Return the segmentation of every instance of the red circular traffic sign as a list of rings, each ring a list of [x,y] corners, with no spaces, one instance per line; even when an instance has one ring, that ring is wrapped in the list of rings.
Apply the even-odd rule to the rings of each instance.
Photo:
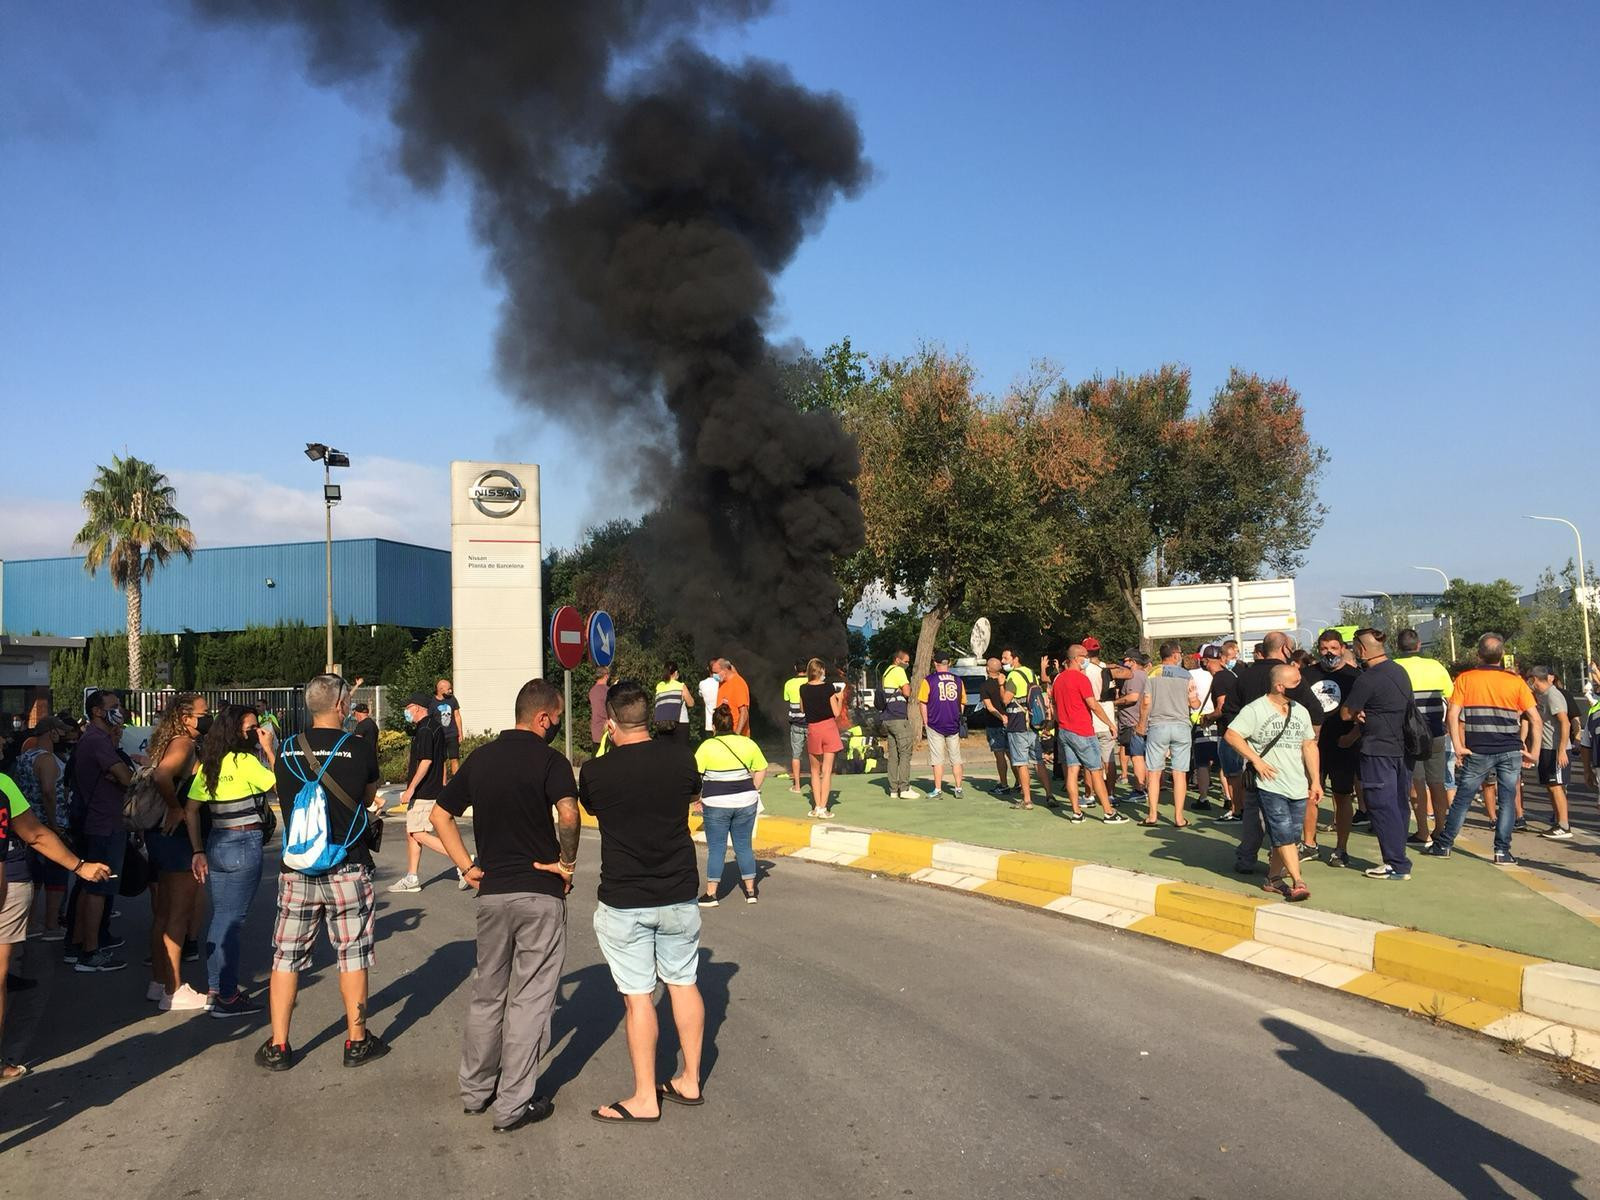
[[[558,663],[567,670],[575,669],[584,658],[585,620],[575,607],[567,605],[558,609],[551,620],[550,635],[552,651]]]

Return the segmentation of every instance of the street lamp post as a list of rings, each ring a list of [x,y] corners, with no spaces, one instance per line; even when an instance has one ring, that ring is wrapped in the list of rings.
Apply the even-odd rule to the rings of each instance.
[[[1457,658],[1456,642],[1454,632],[1453,619],[1447,612],[1444,618],[1449,636],[1451,663],[1455,662]],[[1429,571],[1439,574],[1444,583],[1447,592],[1450,586],[1450,580],[1446,572],[1439,568],[1430,566],[1413,566],[1412,570]]]
[[[1528,515],[1526,519],[1531,519],[1564,524],[1572,530],[1576,539],[1577,553],[1577,582],[1575,600],[1579,606],[1583,624],[1585,668],[1594,661],[1592,654],[1589,615],[1590,593],[1587,580],[1586,563],[1583,553],[1581,533],[1574,523],[1564,518],[1550,516]]]
[[[1386,624],[1393,622],[1395,615],[1395,603],[1391,595],[1378,589],[1368,589],[1368,591],[1378,596],[1382,596],[1388,605],[1387,619]]]
[[[331,467],[349,468],[350,462],[349,455],[321,443],[308,443],[305,450],[306,456],[313,461],[321,461],[324,466],[325,546],[326,622],[325,647],[325,672],[333,673],[334,667],[334,624],[331,519],[331,510],[342,498],[341,487],[331,482]]]

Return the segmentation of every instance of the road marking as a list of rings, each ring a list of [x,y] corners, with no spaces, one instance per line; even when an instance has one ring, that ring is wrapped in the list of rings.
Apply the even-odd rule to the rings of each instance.
[[[1389,1062],[1419,1076],[1424,1076],[1449,1085],[1546,1123],[1558,1129],[1600,1144],[1600,1125],[1548,1104],[1392,1046],[1333,1023],[1287,1008],[1267,1010],[1266,1016],[1279,1019]]]

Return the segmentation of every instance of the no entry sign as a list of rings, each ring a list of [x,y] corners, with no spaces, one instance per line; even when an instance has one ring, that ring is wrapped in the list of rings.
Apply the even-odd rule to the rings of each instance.
[[[559,665],[568,670],[575,669],[583,659],[585,646],[585,622],[578,610],[571,606],[563,606],[556,611],[551,621],[550,636],[552,651]]]

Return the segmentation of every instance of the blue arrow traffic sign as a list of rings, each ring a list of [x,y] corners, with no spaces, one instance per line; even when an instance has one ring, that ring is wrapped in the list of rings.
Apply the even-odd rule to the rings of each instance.
[[[587,642],[591,661],[598,667],[607,667],[614,661],[616,644],[615,629],[613,620],[609,613],[603,610],[596,610],[589,618],[587,629]]]

